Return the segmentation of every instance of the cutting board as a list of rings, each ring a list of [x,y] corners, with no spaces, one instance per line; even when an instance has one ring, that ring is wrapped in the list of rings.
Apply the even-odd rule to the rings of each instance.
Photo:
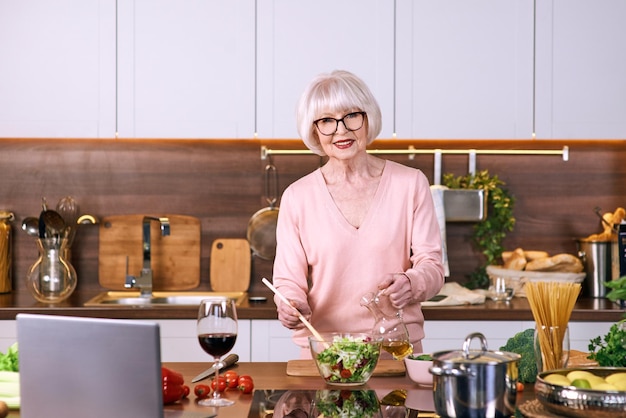
[[[200,219],[191,216],[181,215],[156,215],[168,217],[170,222],[170,235],[162,237],[159,222],[151,221],[151,265],[153,272],[153,290],[187,290],[195,288],[200,285],[201,231]],[[126,260],[128,256],[128,274],[139,276],[143,265],[143,222],[144,214],[108,216],[102,219],[99,228],[99,282],[101,286],[113,290],[123,290],[126,276]]]
[[[320,375],[316,365],[315,365],[314,360],[289,360],[287,363],[287,375],[292,376],[303,376],[308,377]],[[381,377],[388,376],[404,376],[406,371],[403,361],[400,361],[388,359],[380,359],[372,375]]]
[[[250,286],[251,272],[251,251],[249,243],[247,239],[232,238],[221,238],[215,240],[212,245],[210,260],[210,281],[212,290],[219,292],[246,292]]]

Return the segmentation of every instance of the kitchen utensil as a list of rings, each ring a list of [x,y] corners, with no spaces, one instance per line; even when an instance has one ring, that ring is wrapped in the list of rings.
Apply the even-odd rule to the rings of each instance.
[[[213,241],[210,259],[210,281],[212,290],[218,292],[246,292],[250,286],[251,272],[251,252],[249,243],[246,239],[240,238],[220,238]]]
[[[293,376],[314,377],[319,376],[319,372],[315,363],[314,360],[300,359],[293,359],[287,361],[286,375]],[[379,359],[372,376],[377,377],[383,377],[404,376],[406,372],[404,363],[396,360],[388,359]]]
[[[316,330],[306,318],[294,307],[293,309],[296,311],[301,322],[306,326],[316,339],[323,342],[325,341],[321,334]],[[285,303],[290,306],[292,306],[288,299],[273,286],[266,278],[262,278],[262,282],[271,290]]]
[[[610,228],[613,233],[617,232],[617,230],[616,226],[607,221],[601,213],[601,208],[599,207],[595,207],[594,209],[594,213],[600,218],[605,227]]]
[[[39,219],[36,217],[27,217],[23,219],[21,227],[29,236],[32,236],[39,237]]]
[[[74,198],[70,196],[65,196],[58,201],[56,208],[56,210],[63,219],[65,223],[65,227],[62,234],[67,237],[68,243],[68,247],[71,247],[73,242],[76,230],[77,220],[79,216],[79,208],[78,204]]]
[[[39,218],[39,238],[43,239],[48,238],[58,237],[65,227],[65,222],[59,213],[53,210],[47,209],[47,204],[44,197],[42,204],[42,211]]]
[[[199,374],[191,380],[192,383],[196,383],[209,377],[214,374],[218,367],[220,371],[226,368],[235,364],[239,360],[239,356],[236,354],[230,354],[223,360],[219,363],[214,363],[211,367]]]
[[[578,255],[585,268],[586,277],[583,282],[583,295],[593,298],[604,298],[609,291],[604,283],[616,279],[620,277],[619,265],[618,240],[604,241],[592,241],[584,239],[577,239],[576,243],[578,251]]]
[[[514,353],[495,351],[488,351],[485,337],[479,333],[472,333],[466,337],[461,351],[444,351],[433,353],[433,367],[429,370],[434,376],[433,382],[434,398],[436,411],[442,418],[453,417],[482,417],[491,418],[509,416],[514,413],[517,393],[518,366],[521,356]],[[479,339],[481,346],[479,350],[469,349],[472,339]]]
[[[247,238],[254,254],[262,259],[270,261],[274,259],[276,251],[276,228],[279,208],[275,206],[277,201],[278,189],[278,180],[276,167],[271,163],[265,166],[264,178],[265,196],[269,206],[258,211],[253,215],[249,221],[247,229]]]
[[[171,234],[165,237],[161,236],[160,228],[157,222],[151,222],[151,261],[153,273],[153,290],[188,290],[198,287],[200,283],[201,243],[201,224],[198,218],[185,215],[169,215],[164,215],[169,219]],[[128,256],[129,274],[137,274],[141,271],[143,262],[143,229],[142,225],[144,214],[105,216],[99,224],[99,248],[98,279],[101,286],[110,290],[127,290],[124,286],[126,274],[126,260]]]
[[[549,374],[558,374],[565,375],[578,370],[590,372],[601,377],[605,377],[611,374],[621,372],[626,373],[626,368],[600,367],[586,367],[555,370],[539,373],[534,387],[536,396],[539,401],[547,410],[560,416],[577,417],[585,418],[590,417],[598,418],[616,417],[624,417],[624,405],[626,405],[626,391],[581,389],[573,386],[565,386],[549,383],[544,380]]]

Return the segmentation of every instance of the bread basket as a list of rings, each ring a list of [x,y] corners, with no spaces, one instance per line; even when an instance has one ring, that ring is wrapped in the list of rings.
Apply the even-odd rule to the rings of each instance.
[[[500,266],[491,265],[486,267],[487,274],[491,277],[502,277],[508,279],[513,285],[515,296],[520,296],[525,297],[524,286],[528,281],[550,282],[554,281],[563,282],[582,283],[586,276],[585,272],[577,273],[555,272],[525,271],[506,269]]]

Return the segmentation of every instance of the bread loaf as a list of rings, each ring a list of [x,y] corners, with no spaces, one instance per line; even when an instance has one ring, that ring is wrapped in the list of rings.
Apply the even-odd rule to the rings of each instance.
[[[524,252],[521,248],[517,248],[511,255],[504,264],[504,268],[507,269],[520,271],[524,269],[527,263],[527,261],[525,257]]]
[[[580,259],[572,254],[563,253],[549,257],[541,258],[527,263],[525,269],[527,271],[559,272],[579,273],[579,272],[583,271],[584,267]]]
[[[528,250],[522,250],[524,256],[526,261],[530,261],[535,260],[541,258],[549,257],[549,253],[544,251]],[[505,263],[510,259],[514,252],[512,251],[504,251],[502,254],[502,259],[504,263]]]

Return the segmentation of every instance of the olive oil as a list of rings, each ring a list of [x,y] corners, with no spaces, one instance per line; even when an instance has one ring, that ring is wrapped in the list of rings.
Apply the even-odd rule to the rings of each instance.
[[[408,355],[412,354],[413,350],[412,346],[409,341],[383,341],[382,346],[383,349],[393,355],[396,360],[400,360],[404,359]]]

